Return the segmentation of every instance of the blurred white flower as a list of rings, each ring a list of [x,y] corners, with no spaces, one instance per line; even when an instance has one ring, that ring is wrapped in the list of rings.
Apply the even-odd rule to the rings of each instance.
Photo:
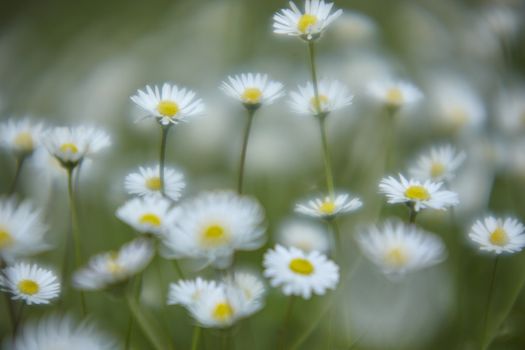
[[[26,156],[30,155],[40,146],[41,138],[44,126],[42,122],[37,122],[27,117],[22,119],[18,119],[12,118],[0,124],[0,146],[11,152],[16,156]]]
[[[294,91],[290,92],[290,106],[296,113],[310,115],[314,115],[327,114],[333,111],[344,108],[352,103],[353,96],[349,94],[348,88],[338,81],[336,80],[328,80],[324,79],[319,82],[318,89],[318,101],[315,96],[314,86],[311,82],[307,82],[305,86],[298,86],[298,91]]]
[[[167,232],[169,225],[173,224],[174,221],[175,211],[171,209],[171,201],[162,197],[154,196],[146,196],[148,197],[136,198],[127,201],[124,205],[117,209],[116,216],[121,220],[132,227],[140,233],[151,234],[161,236]]]
[[[200,301],[203,294],[207,293],[210,290],[220,288],[220,286],[214,281],[205,280],[198,276],[195,280],[180,280],[175,283],[170,283],[167,304],[170,305],[175,305],[179,304],[185,307],[190,307]]]
[[[377,25],[371,18],[362,13],[350,11],[346,11],[334,25],[334,34],[342,41],[350,43],[352,45],[363,43],[370,43],[377,37]]]
[[[443,181],[449,181],[454,178],[458,169],[463,163],[466,157],[465,152],[457,152],[453,146],[449,145],[443,145],[445,146],[434,147],[420,155],[409,170],[410,174],[415,178],[422,180]]]
[[[524,85],[519,87],[500,92],[496,102],[496,122],[501,129],[508,134],[515,135],[523,134],[525,130],[525,89]]]
[[[503,219],[489,216],[481,220],[476,221],[472,227],[469,236],[471,240],[479,244],[481,250],[485,250],[496,254],[507,253],[513,253],[521,251],[525,245],[525,228],[518,220],[511,218],[507,218]]]
[[[240,317],[247,317],[259,311],[264,305],[264,297],[266,292],[266,288],[263,282],[259,276],[253,273],[248,272],[236,271],[233,275],[229,275],[224,282],[225,283],[226,293],[229,299],[234,298],[238,298],[240,307],[238,313]]]
[[[150,196],[162,196],[161,191],[160,170],[159,165],[155,167],[139,167],[138,172],[134,172],[127,175],[124,182],[125,188],[129,194],[136,195],[143,197]],[[181,197],[181,193],[185,186],[184,177],[182,173],[175,169],[170,167],[165,167],[164,172],[164,191],[166,196],[173,200],[177,200]]]
[[[286,247],[294,247],[308,253],[315,250],[325,254],[330,250],[330,242],[329,235],[324,226],[317,223],[304,220],[295,219],[291,219],[286,221],[281,225],[277,239],[278,243]]]
[[[220,88],[228,95],[233,98],[237,99],[248,109],[256,109],[263,105],[269,105],[279,98],[284,95],[283,84],[279,82],[268,80],[268,75],[257,73],[255,74],[249,73],[234,76],[230,76],[226,79],[229,81],[223,81]]]
[[[491,31],[496,35],[499,40],[512,40],[517,34],[522,23],[520,15],[520,8],[513,8],[509,6],[496,5],[492,5],[485,8],[480,16],[480,20],[486,23]]]
[[[415,86],[413,84],[406,81],[396,80],[378,80],[371,82],[368,86],[368,91],[371,97],[381,104],[394,111],[397,111],[398,109],[412,105],[419,101],[423,96],[420,90]]]
[[[358,209],[362,206],[361,200],[357,197],[352,198],[349,194],[344,193],[342,194],[337,194],[333,199],[329,196],[311,199],[306,202],[297,204],[295,210],[297,212],[308,216],[326,219],[332,218],[336,216],[352,212]]]

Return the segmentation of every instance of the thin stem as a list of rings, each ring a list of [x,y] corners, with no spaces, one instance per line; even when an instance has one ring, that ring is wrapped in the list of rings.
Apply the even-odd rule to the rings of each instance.
[[[248,119],[245,127],[241,152],[238,172],[237,191],[239,194],[243,194],[244,173],[245,163],[247,151],[248,142],[252,124],[255,112],[255,109],[248,109]]]
[[[416,219],[418,212],[415,210],[414,205],[415,204],[410,204],[408,205],[409,209],[409,223],[413,225],[414,224],[415,224]]]
[[[2,293],[4,296],[6,305],[7,305],[8,312],[11,323],[14,338],[16,331],[16,323],[17,323],[16,319],[16,315],[14,306],[13,301],[10,297],[8,293]],[[4,260],[0,258],[0,269],[4,269],[7,265],[5,261]]]
[[[161,128],[161,138],[159,167],[159,177],[162,195],[165,195],[164,177],[165,159],[166,150],[167,138],[169,130],[171,125],[162,125]]]
[[[482,345],[482,349],[486,349],[490,345],[491,337],[488,337],[487,334],[488,318],[491,306],[492,299],[498,263],[499,261],[499,254],[494,260],[489,287],[486,305],[485,306],[485,311],[483,323]]]
[[[15,324],[14,327],[13,334],[16,334],[21,321],[22,321],[23,312],[25,303],[22,301],[20,301],[20,305],[18,311]]]
[[[158,350],[165,349],[164,345],[157,335],[156,329],[154,325],[147,318],[144,313],[139,304],[135,299],[132,293],[126,293],[126,297],[128,304],[130,310],[137,323],[141,328],[144,334],[148,339],[153,347]]]
[[[334,219],[329,220],[329,222],[333,232],[335,245],[336,245],[335,250],[335,257],[338,259],[342,259],[343,255],[342,254],[342,240],[339,226],[336,218],[332,218]]]
[[[21,155],[17,157],[15,175],[10,186],[9,190],[8,195],[12,195],[15,191],[21,174],[23,165],[25,161],[26,157],[25,155]]]
[[[319,116],[319,121],[322,143],[323,153],[323,157],[325,172],[327,190],[331,199],[333,200],[335,198],[334,183],[331,164],[330,155],[327,137],[326,133],[325,120],[326,116]]]
[[[315,44],[313,41],[309,41],[308,44],[309,59],[310,65],[311,74],[314,91],[315,101],[319,102],[314,104],[314,107],[317,108],[317,114],[321,114],[318,86],[317,74],[316,70],[315,57]]]
[[[128,323],[127,332],[126,330],[125,346],[125,350],[129,350],[130,349],[131,341],[131,336],[133,325],[133,317],[130,317]]]
[[[201,326],[200,328],[197,324],[196,326],[195,324],[192,339],[192,341],[191,350],[197,350],[201,333]]]
[[[185,277],[185,275],[183,271],[178,263],[178,262],[175,258],[173,261],[173,265],[176,271],[179,276],[179,278],[184,279]]]
[[[280,332],[280,339],[278,345],[279,345],[279,349],[285,349],[286,347],[286,339],[287,331],[291,318],[293,312],[293,308],[295,301],[295,296],[291,295],[293,296],[290,296],[284,317]]]

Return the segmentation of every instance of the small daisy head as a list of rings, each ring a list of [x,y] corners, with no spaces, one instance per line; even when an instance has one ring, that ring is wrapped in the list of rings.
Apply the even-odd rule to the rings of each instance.
[[[155,118],[160,124],[165,126],[178,123],[182,121],[186,121],[193,116],[204,113],[204,105],[201,99],[196,98],[195,92],[182,87],[183,88],[165,82],[160,89],[158,86],[151,87],[148,85],[144,90],[138,90],[136,95],[132,96],[131,100],[145,111],[147,112],[149,116]]]
[[[181,280],[175,283],[171,283],[169,287],[167,305],[175,305],[179,304],[188,308],[200,302],[202,295],[208,293],[212,290],[220,288],[220,286],[214,281],[208,281],[198,277],[194,280]]]
[[[409,106],[417,102],[422,98],[422,94],[419,89],[409,82],[401,81],[395,81],[387,80],[385,81],[376,81],[371,83],[368,88],[369,92],[372,97],[391,111],[395,112],[403,107]]]
[[[476,221],[472,227],[469,236],[472,240],[480,245],[480,249],[498,254],[505,253],[513,253],[521,251],[525,245],[525,228],[518,220],[511,218],[500,219],[489,216],[481,220]]]
[[[116,216],[121,220],[132,227],[137,231],[141,233],[159,235],[166,233],[169,224],[173,222],[175,214],[175,210],[171,208],[171,201],[159,196],[148,196],[141,198],[134,198],[128,201],[118,209],[117,208]]]
[[[270,250],[265,254],[263,264],[265,269],[263,274],[270,279],[270,282],[273,287],[281,287],[284,295],[296,295],[308,299],[314,294],[321,295],[325,294],[327,289],[335,289],[339,279],[339,267],[320,252],[314,251],[307,253],[293,247],[287,248],[277,245],[274,249]]]
[[[125,179],[124,185],[127,192],[132,195],[137,195],[141,197],[152,196],[162,196],[161,189],[160,170],[159,165],[155,167],[139,167],[138,171],[128,174]],[[167,167],[164,170],[164,192],[167,197],[174,201],[180,199],[182,190],[186,187],[183,174],[173,168]]]
[[[188,308],[193,318],[203,327],[218,328],[224,328],[233,325],[241,316],[240,312],[241,308],[240,300],[236,297],[231,297],[226,291],[225,285],[221,284],[214,288],[205,290],[200,296],[199,301]]]
[[[458,169],[463,163],[466,157],[465,152],[458,152],[450,145],[444,145],[446,146],[434,147],[429,150],[418,157],[416,162],[410,170],[410,174],[415,178],[422,180],[443,181],[448,181],[454,178]]]
[[[427,180],[423,182],[412,179],[407,180],[403,175],[399,174],[399,180],[393,177],[383,178],[379,185],[380,192],[386,195],[389,203],[393,204],[400,203],[404,203],[413,207],[415,211],[426,208],[430,208],[444,210],[449,207],[459,204],[458,196],[455,192],[444,190],[440,190],[443,184],[439,182],[438,183]]]
[[[321,80],[318,87],[318,98],[315,97],[315,92],[313,84],[307,81],[306,85],[298,87],[298,91],[294,91],[290,93],[291,100],[290,101],[291,108],[297,113],[302,114],[320,116],[324,116],[333,111],[341,109],[351,104],[353,96],[349,92],[346,86],[335,80]]]
[[[268,80],[268,76],[265,74],[255,74],[250,73],[233,76],[229,76],[227,81],[222,82],[221,89],[229,96],[239,100],[248,110],[256,110],[262,105],[269,105],[279,98],[284,95],[283,87],[282,83]]]
[[[43,129],[43,124],[35,122],[27,117],[23,119],[10,119],[7,121],[0,124],[0,146],[11,152],[16,156],[21,156],[23,157],[31,155],[38,146],[39,146]]]
[[[264,298],[266,293],[266,289],[265,285],[259,276],[255,274],[247,272],[241,272],[239,271],[228,277],[225,282],[226,292],[228,299],[237,298],[237,304],[239,304],[239,317],[247,317],[259,311],[264,305]]]
[[[184,202],[177,210],[174,222],[164,240],[167,256],[204,259],[218,267],[226,267],[230,262],[232,253],[236,250],[255,250],[264,243],[264,230],[261,224],[264,218],[263,209],[256,200],[229,192],[212,192],[202,194],[193,199]]]
[[[57,298],[60,292],[60,284],[56,276],[52,271],[42,268],[35,264],[17,263],[4,269],[0,278],[0,285],[1,289],[11,294],[14,300],[21,300],[28,305],[35,304],[48,304],[53,299]]]
[[[302,11],[292,2],[289,3],[290,9],[283,9],[273,16],[274,24],[273,22],[274,33],[296,36],[306,41],[310,41],[318,39],[327,27],[331,23],[343,13],[341,9],[331,13],[333,3],[325,3],[324,0],[305,0],[304,12]]]
[[[437,236],[418,229],[415,225],[407,225],[400,222],[385,222],[383,227],[371,226],[367,232],[358,235],[357,242],[363,254],[382,270],[386,274],[400,275],[405,273],[422,269],[436,264],[442,261],[446,258],[446,252],[445,247],[441,239]]]
[[[91,258],[87,265],[74,273],[73,278],[73,284],[77,289],[88,290],[100,290],[119,283],[125,282],[134,275],[140,272],[146,267],[153,257],[154,251],[153,245],[151,241],[144,239],[138,239],[126,244],[117,251],[109,252],[97,255]]]
[[[298,203],[296,206],[295,211],[302,214],[313,217],[326,219],[330,219],[336,216],[352,212],[358,209],[362,206],[361,200],[357,197],[352,198],[349,194],[338,194],[333,198],[329,196],[311,199],[303,203]]]
[[[308,253],[315,250],[326,254],[330,248],[330,244],[329,235],[324,226],[319,223],[316,223],[304,220],[293,219],[291,220],[287,220],[282,226],[279,233],[278,242],[282,245],[288,247],[294,247]]]

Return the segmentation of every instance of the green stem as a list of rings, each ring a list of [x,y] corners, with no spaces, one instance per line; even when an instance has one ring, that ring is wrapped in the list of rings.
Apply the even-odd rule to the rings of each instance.
[[[286,337],[288,328],[292,317],[293,309],[296,297],[292,295],[293,296],[290,296],[284,317],[280,332],[280,339],[278,343],[279,347],[279,349],[285,349],[286,347]]]
[[[311,74],[314,91],[315,101],[318,101],[314,105],[317,109],[317,114],[321,114],[318,86],[318,82],[316,69],[315,58],[315,44],[313,41],[309,41],[308,44],[309,59],[310,65]]]
[[[148,339],[153,347],[158,350],[162,350],[165,349],[164,345],[160,339],[156,331],[154,324],[152,324],[151,320],[147,318],[139,304],[135,299],[132,293],[126,293],[126,297],[128,304],[130,310],[137,323],[141,328],[144,334]]]
[[[339,226],[336,218],[332,218],[334,219],[329,220],[330,226],[331,226],[334,237],[334,241],[336,246],[335,249],[335,254],[334,254],[337,259],[342,259],[343,256],[342,251],[342,240]]]
[[[25,161],[26,157],[25,155],[21,155],[17,157],[15,175],[10,186],[8,194],[9,196],[13,194],[15,191],[21,174],[23,165]]]
[[[415,210],[413,202],[408,204],[409,210],[409,223],[413,225],[415,224],[416,219],[418,212]]]
[[[237,187],[237,191],[239,194],[243,194],[244,171],[247,151],[248,142],[252,124],[255,112],[255,109],[248,109],[248,119],[245,127],[241,152],[239,165],[238,176]]]
[[[329,149],[326,132],[325,121],[325,116],[319,116],[319,122],[322,142],[323,154],[323,158],[325,171],[326,183],[328,192],[331,199],[333,200],[335,197],[334,183],[330,158],[330,154]]]
[[[13,301],[10,297],[8,293],[1,293],[4,295],[5,301],[8,310],[9,318],[11,323],[13,334],[13,338],[16,334],[16,323],[17,325],[15,309]],[[7,265],[5,261],[4,260],[0,258],[0,269],[4,269]]]
[[[200,328],[197,324],[196,326],[195,324],[192,339],[192,341],[191,350],[197,350],[201,333],[201,326]]]
[[[499,261],[499,254],[494,260],[489,287],[487,299],[485,307],[485,312],[483,322],[482,345],[481,349],[487,349],[490,344],[492,337],[487,335],[488,318],[491,306],[492,299],[498,263]]]
[[[128,323],[128,324],[125,341],[125,350],[129,350],[130,349],[131,341],[131,336],[133,325],[133,317],[130,317]]]
[[[178,262],[175,258],[173,261],[173,265],[176,271],[179,276],[180,279],[184,279],[185,277],[185,275],[183,271],[178,263]]]
[[[161,128],[161,140],[159,160],[159,178],[161,187],[161,191],[162,195],[165,195],[164,177],[166,148],[167,140],[168,133],[171,126],[172,125],[162,125]]]

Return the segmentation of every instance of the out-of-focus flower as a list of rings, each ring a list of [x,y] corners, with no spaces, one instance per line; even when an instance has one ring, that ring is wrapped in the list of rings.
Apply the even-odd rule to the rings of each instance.
[[[199,302],[203,294],[210,290],[219,288],[218,282],[205,280],[199,277],[194,280],[180,280],[175,283],[170,283],[167,304],[170,305],[175,305],[179,304],[186,307],[189,307]]]
[[[448,145],[438,147],[434,147],[419,156],[414,165],[410,170],[410,174],[414,177],[421,180],[444,181],[448,181],[454,178],[458,169],[463,163],[466,157],[465,152],[457,152],[453,146]]]
[[[525,131],[525,87],[521,86],[522,87],[515,88],[511,90],[501,92],[498,97],[496,105],[496,121],[501,129],[508,134],[512,135],[521,134]]]
[[[288,248],[278,245],[275,248],[270,250],[265,254],[263,264],[265,269],[263,274],[270,279],[270,282],[273,287],[281,287],[284,295],[296,295],[308,299],[314,294],[321,295],[325,294],[327,289],[335,289],[339,279],[339,267],[320,252],[314,251],[307,253],[293,247]]]
[[[490,216],[480,220],[476,221],[472,227],[469,236],[472,240],[480,245],[480,249],[498,254],[505,253],[513,253],[521,251],[525,245],[525,228],[517,219],[509,218],[501,219]]]
[[[16,156],[22,156],[22,157],[30,155],[39,147],[44,126],[41,122],[36,122],[28,118],[20,119],[16,119],[12,118],[7,121],[0,124],[0,146],[11,152]]]
[[[149,197],[138,198],[134,198],[128,201],[116,211],[116,215],[119,219],[131,226],[139,232],[147,234],[162,235],[166,233],[169,225],[173,223],[174,219],[175,211],[171,209],[171,202],[164,198],[156,196],[155,197],[147,196]]]
[[[333,111],[344,108],[352,103],[353,96],[349,94],[348,89],[341,82],[334,80],[320,80],[318,88],[318,101],[316,98],[313,84],[311,82],[307,82],[305,86],[299,86],[297,91],[292,91],[290,94],[291,99],[290,104],[292,108],[296,113],[310,115],[325,115]]]
[[[368,89],[370,96],[391,110],[396,111],[403,107],[406,107],[414,104],[420,100],[423,96],[420,90],[415,86],[409,82],[398,80],[399,81],[391,80],[380,80],[369,83]]]
[[[246,317],[255,313],[261,309],[264,305],[264,297],[266,292],[266,288],[263,282],[259,276],[253,273],[237,271],[233,275],[228,276],[224,282],[228,298],[238,298],[240,306],[239,315],[242,317]]]
[[[325,228],[322,225],[304,220],[292,219],[284,222],[279,231],[279,234],[277,240],[280,244],[286,247],[295,247],[307,253],[315,250],[326,254],[330,248],[330,244],[329,235]]]
[[[328,196],[312,199],[304,203],[298,203],[296,206],[295,211],[299,213],[313,217],[328,219],[332,218],[336,216],[355,211],[362,206],[361,200],[357,197],[351,198],[349,194],[339,194],[332,198]]]
[[[150,196],[162,196],[161,189],[160,171],[159,166],[154,167],[139,167],[138,172],[131,173],[126,176],[124,184],[126,190],[129,194],[136,195],[143,197]],[[186,187],[183,174],[175,169],[167,166],[164,170],[164,191],[166,196],[173,200],[178,200],[181,196],[181,191]]]
[[[334,25],[334,34],[338,36],[338,39],[343,42],[347,42],[352,45],[359,44],[369,44],[376,38],[377,32],[377,25],[372,19],[364,14],[356,12],[346,11]]]
[[[269,80],[268,75],[259,73],[255,74],[250,73],[233,76],[229,76],[227,81],[222,82],[221,88],[227,95],[240,101],[246,108],[251,110],[259,108],[262,105],[269,105],[279,98],[284,95],[283,84],[279,82]]]

